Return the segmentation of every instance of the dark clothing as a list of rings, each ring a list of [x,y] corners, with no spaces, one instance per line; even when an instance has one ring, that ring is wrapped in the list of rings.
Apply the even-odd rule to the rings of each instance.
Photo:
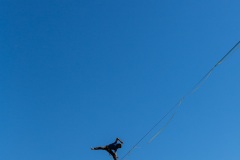
[[[116,152],[118,148],[117,145],[121,143],[114,142],[114,143],[107,145],[107,146],[110,150],[114,150]]]
[[[116,138],[115,142],[105,146],[101,147],[102,146],[98,147],[90,148],[93,150],[104,150],[108,152],[112,156],[114,160],[117,160],[117,156],[116,152],[118,148],[121,148],[123,142],[118,138]],[[119,141],[122,143],[117,143]]]
[[[114,159],[114,160],[118,160],[117,159],[116,153],[115,153],[112,151],[113,150],[108,147],[109,145],[102,147],[96,147],[92,149],[97,150],[105,150],[110,154],[111,154]]]

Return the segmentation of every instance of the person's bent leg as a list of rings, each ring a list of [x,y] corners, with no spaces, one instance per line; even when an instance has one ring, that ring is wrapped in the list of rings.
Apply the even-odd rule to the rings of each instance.
[[[111,154],[114,160],[117,160],[117,156],[116,155],[113,151],[108,149],[109,150],[107,150],[109,154]]]
[[[102,147],[103,146],[99,146],[99,147],[90,148],[93,150],[106,150],[106,146]]]

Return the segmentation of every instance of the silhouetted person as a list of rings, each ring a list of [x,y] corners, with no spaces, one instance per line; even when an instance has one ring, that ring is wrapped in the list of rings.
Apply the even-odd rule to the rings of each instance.
[[[116,138],[115,142],[111,144],[105,146],[95,147],[90,149],[93,150],[105,150],[110,154],[111,154],[114,159],[115,160],[117,160],[117,155],[116,153],[118,148],[121,148],[123,143],[119,138]],[[120,143],[117,142],[119,141]]]

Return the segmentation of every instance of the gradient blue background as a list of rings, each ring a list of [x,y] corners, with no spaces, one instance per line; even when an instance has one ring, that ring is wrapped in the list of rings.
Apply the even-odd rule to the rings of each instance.
[[[108,154],[100,151],[91,151],[89,147],[112,143],[117,136],[125,142],[123,148],[117,152],[120,158],[185,94],[200,80],[205,73],[240,40],[240,1],[234,0],[211,0],[207,1],[175,0],[123,0],[119,1],[113,0],[102,1],[98,0],[45,0],[41,1],[19,0],[0,0],[0,154],[0,160],[99,160],[109,159]],[[238,50],[215,70],[211,76],[197,92],[185,100],[179,111],[165,131],[150,144],[146,143],[155,132],[151,133],[127,158],[127,160],[214,160],[240,160],[240,84],[240,50]],[[162,124],[155,129],[160,128]]]

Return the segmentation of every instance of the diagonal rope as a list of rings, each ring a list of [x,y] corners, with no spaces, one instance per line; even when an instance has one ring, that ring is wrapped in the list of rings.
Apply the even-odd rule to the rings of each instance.
[[[180,107],[181,104],[183,99],[188,96],[190,96],[196,92],[210,76],[216,67],[221,64],[224,60],[226,60],[227,57],[229,57],[229,55],[234,53],[234,51],[236,51],[240,46],[240,40],[231,50],[226,53],[228,54],[226,54],[211,68],[203,77],[193,88],[190,92],[183,97],[179,102],[181,102],[178,107],[177,109]],[[168,121],[165,125],[164,127],[160,128],[160,129],[157,133],[157,134],[153,136],[149,142],[149,143],[156,138],[159,134],[163,132],[164,130],[172,120],[175,115],[177,111],[177,110],[176,110],[172,115]]]
[[[212,73],[214,69],[224,61],[226,60],[226,58],[233,54],[240,46],[240,41],[232,48],[230,48],[232,49],[228,51],[227,54],[226,54],[212,67],[202,78],[193,88],[188,94],[185,94],[189,96],[190,95],[197,91],[202,85],[209,77]]]
[[[177,106],[176,107],[175,111],[173,113],[170,118],[164,126],[158,130],[158,132],[147,142],[150,143],[157,137],[157,136],[163,132],[172,120],[177,112],[181,105],[183,100],[184,100],[185,97],[181,98],[183,99],[179,99],[181,100],[179,101]]]
[[[240,41],[233,47],[211,68],[196,84],[190,92],[189,92],[178,101],[178,103],[171,108],[170,109],[158,122],[154,125],[153,126],[130,150],[120,159],[122,160],[133,151],[140,142],[148,135],[152,132],[152,130],[156,128],[170,113],[172,113],[170,118],[163,127],[159,129],[157,133],[150,139],[148,143],[152,142],[156,137],[162,133],[172,120],[176,114],[182,103],[182,102],[185,98],[186,97],[191,95],[195,93],[203,84],[209,77],[217,66],[221,64],[224,61],[239,48],[240,48]]]

